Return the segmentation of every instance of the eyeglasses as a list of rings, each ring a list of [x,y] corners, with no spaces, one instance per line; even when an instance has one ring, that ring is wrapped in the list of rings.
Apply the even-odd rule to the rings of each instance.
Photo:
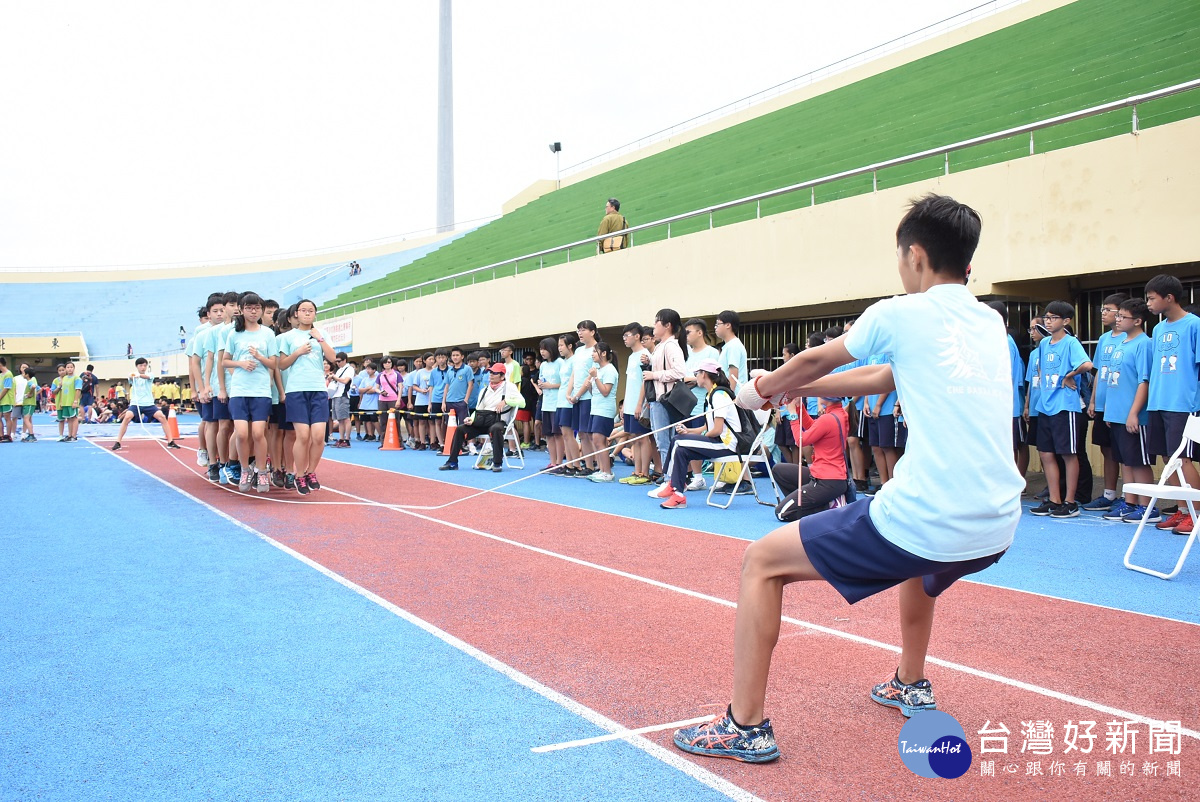
[[[1116,318],[1117,320],[1126,321],[1130,321],[1136,318],[1134,316],[1121,314],[1117,313]]]
[[[1102,313],[1112,314],[1116,314],[1119,310],[1114,308],[1108,307],[1103,307],[1102,305],[1101,310]]]
[[[1042,316],[1044,321],[1059,320],[1066,319],[1062,316],[1055,315],[1047,314]]]

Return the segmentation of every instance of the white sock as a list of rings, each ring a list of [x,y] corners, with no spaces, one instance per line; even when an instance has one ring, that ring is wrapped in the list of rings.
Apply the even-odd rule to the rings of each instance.
[[[1115,490],[1105,489],[1103,494],[1105,499],[1110,501],[1115,499],[1117,494]]]

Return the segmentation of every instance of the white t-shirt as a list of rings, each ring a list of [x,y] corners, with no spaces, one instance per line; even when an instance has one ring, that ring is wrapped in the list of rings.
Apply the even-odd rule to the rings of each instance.
[[[879,301],[865,311],[844,340],[850,355],[862,360],[873,354],[888,354],[909,429],[907,448],[892,477],[875,496],[870,509],[871,520],[884,538],[908,552],[933,561],[951,562],[989,556],[1009,547],[1021,514],[1020,494],[1025,486],[1012,457],[1012,383],[1006,332],[1002,320],[992,309],[977,301],[964,285],[936,285],[926,292]]]
[[[736,439],[735,435],[741,432],[741,425],[736,406],[733,402],[733,396],[723,388],[715,390],[711,398],[712,406],[705,410],[705,420],[707,428],[710,432],[714,427],[715,418],[721,418],[724,423],[720,439],[728,448],[735,448]],[[691,427],[695,424],[687,424]]]
[[[342,379],[340,380],[350,379],[349,384],[342,381],[337,381],[334,393],[331,397],[338,398],[348,395],[350,385],[354,380],[354,368],[349,364],[347,364],[335,372],[335,379]]]

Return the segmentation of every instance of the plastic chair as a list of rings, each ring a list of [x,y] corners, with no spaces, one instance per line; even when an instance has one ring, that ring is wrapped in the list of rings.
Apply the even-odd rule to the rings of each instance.
[[[709,491],[706,502],[710,506],[726,509],[730,507],[742,481],[748,481],[758,504],[774,507],[782,500],[783,496],[770,469],[770,463],[764,440],[765,429],[756,436],[747,455],[716,456],[710,459],[714,466],[714,477],[720,476],[720,466],[726,463],[740,462],[741,466],[737,480],[727,502],[723,504],[713,502],[713,497],[716,492],[716,481]],[[755,482],[749,475],[752,464],[763,464],[775,496],[774,501],[764,501],[759,493]]]
[[[1131,558],[1151,511],[1156,505],[1157,500],[1164,498],[1185,503],[1194,522],[1197,514],[1195,507],[1196,502],[1200,502],[1200,490],[1188,485],[1182,470],[1184,450],[1192,443],[1200,442],[1200,417],[1190,416],[1185,425],[1182,442],[1165,467],[1158,483],[1125,483],[1122,492],[1150,497],[1150,501],[1125,554],[1124,563],[1126,568],[1168,580],[1178,575],[1197,536],[1197,529],[1193,528],[1173,569],[1169,574],[1131,563]],[[1179,487],[1166,482],[1173,474],[1179,482]]]

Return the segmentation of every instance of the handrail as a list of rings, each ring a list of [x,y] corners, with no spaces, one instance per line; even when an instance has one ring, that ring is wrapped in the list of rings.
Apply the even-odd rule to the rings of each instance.
[[[315,281],[329,274],[335,270],[339,270],[347,266],[350,263],[337,263],[324,265],[309,273],[287,284],[280,288],[280,292],[285,292],[297,286],[307,286],[307,283],[310,278]]]
[[[504,260],[458,273],[425,281],[321,309],[323,317],[334,311],[397,295],[419,290],[449,281],[456,285],[458,279],[513,265],[515,277],[519,262],[542,258],[551,254],[568,251],[574,248],[594,243],[616,235],[630,235],[636,232],[667,225],[669,239],[671,223],[708,215],[712,226],[712,215],[717,212],[785,195],[852,177],[858,176],[940,155],[946,155],[946,173],[949,173],[949,154],[956,151],[1028,133],[1030,137],[1030,154],[1034,152],[1033,134],[1039,130],[1133,106],[1132,133],[1138,134],[1137,105],[1200,88],[1200,78],[1187,82],[997,132],[840,172],[649,222]]]

